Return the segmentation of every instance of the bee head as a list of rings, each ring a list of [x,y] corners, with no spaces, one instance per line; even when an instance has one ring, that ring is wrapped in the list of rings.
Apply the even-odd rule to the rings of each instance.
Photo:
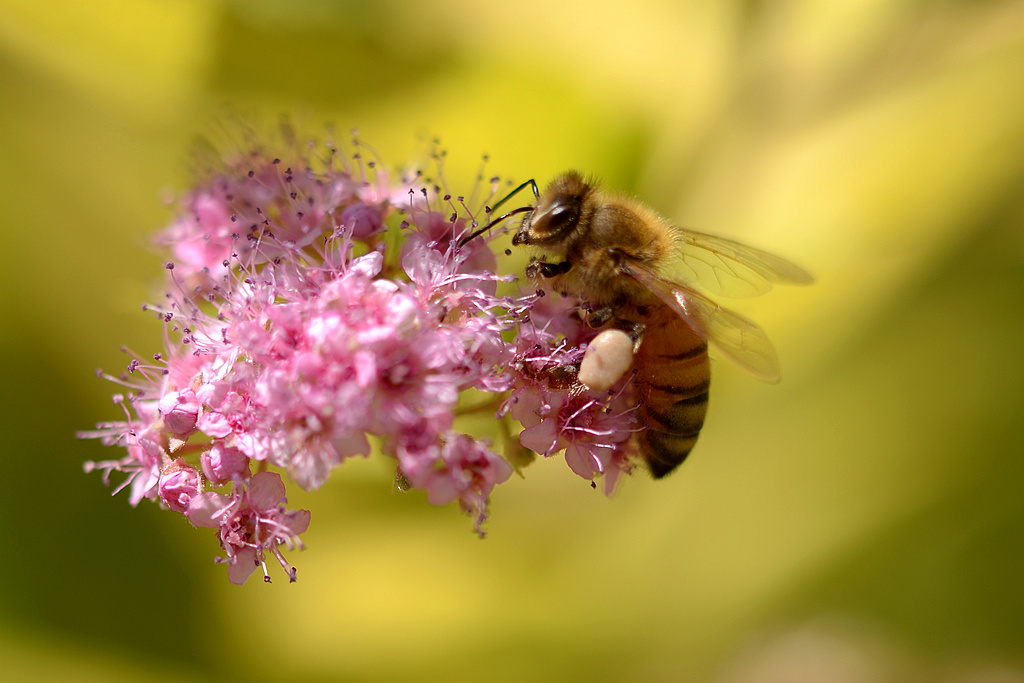
[[[571,171],[559,176],[552,181],[541,196],[533,210],[527,214],[513,240],[513,245],[525,245],[548,246],[559,244],[568,238],[576,229],[585,210],[585,200],[596,189],[577,172]]]

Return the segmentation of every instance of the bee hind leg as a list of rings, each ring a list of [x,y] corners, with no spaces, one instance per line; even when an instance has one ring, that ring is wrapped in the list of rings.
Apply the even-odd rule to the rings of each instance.
[[[612,328],[625,332],[632,339],[634,353],[639,349],[646,326],[642,323],[616,317],[618,312],[615,306],[606,306],[590,311],[587,316],[587,325],[593,329],[599,329],[610,324]]]
[[[642,323],[625,320],[618,320],[615,327],[626,333],[633,342],[633,352],[637,352],[643,339],[646,325]]]

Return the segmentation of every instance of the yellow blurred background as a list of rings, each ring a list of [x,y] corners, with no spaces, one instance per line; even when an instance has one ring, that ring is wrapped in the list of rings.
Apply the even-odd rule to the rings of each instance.
[[[8,529],[0,563],[0,654],[4,680],[203,681],[808,681],[1024,682],[1024,3],[1013,1],[779,0],[598,0],[573,2],[190,0],[103,2],[0,0],[0,220],[6,256],[0,269],[1,510]],[[123,368],[122,343],[148,354],[160,347],[160,329],[138,306],[154,294],[164,272],[147,239],[171,217],[163,199],[189,184],[189,150],[226,112],[354,127],[396,168],[422,151],[424,137],[441,136],[453,185],[490,153],[490,172],[521,180],[579,167],[637,195],[683,225],[736,238],[786,256],[815,273],[818,283],[734,305],[760,322],[779,348],[785,381],[768,387],[719,362],[709,418],[695,454],[677,474],[659,483],[639,473],[607,500],[556,459],[536,463],[493,495],[487,538],[480,542],[455,507],[431,508],[421,493],[393,494],[389,461],[348,462],[320,492],[292,491],[291,503],[314,511],[296,583],[229,585],[213,536],[146,502],[135,510],[81,470],[83,461],[113,456],[95,443],[74,440],[74,431],[116,416],[111,385],[93,378],[94,368]]]

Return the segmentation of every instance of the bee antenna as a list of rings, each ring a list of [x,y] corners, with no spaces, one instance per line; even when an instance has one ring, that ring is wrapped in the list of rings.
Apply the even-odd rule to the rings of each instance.
[[[524,206],[513,210],[503,215],[492,221],[490,221],[485,225],[459,241],[458,247],[462,247],[494,226],[517,214],[533,210],[534,206]]]
[[[487,224],[459,241],[458,246],[462,247],[497,224],[516,214],[531,210],[532,206],[521,207],[505,214],[494,220],[489,220]],[[528,186],[531,187],[535,201],[539,200],[540,193],[535,179],[530,179],[516,187],[487,210],[491,213],[507,202],[514,196]]]
[[[534,200],[539,200],[539,189],[534,179],[530,179],[516,187],[500,200],[491,207],[491,211],[495,211],[506,202],[526,187],[530,186],[534,195]]]

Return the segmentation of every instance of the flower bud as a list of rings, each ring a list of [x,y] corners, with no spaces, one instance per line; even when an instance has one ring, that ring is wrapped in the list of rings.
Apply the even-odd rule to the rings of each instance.
[[[340,218],[340,223],[349,229],[352,239],[364,239],[384,231],[384,218],[382,209],[379,205],[367,204],[354,204],[343,211]]]
[[[172,510],[184,514],[189,504],[194,497],[201,493],[203,488],[200,472],[180,458],[173,461],[165,467],[159,479],[158,490],[159,499]]]
[[[195,393],[190,388],[182,391],[168,393],[159,400],[159,409],[166,427],[173,434],[180,437],[186,437],[194,431],[201,407]]]
[[[243,453],[237,449],[225,446],[217,442],[212,449],[201,455],[201,466],[206,477],[213,485],[220,485],[233,480],[236,476],[246,479],[250,477],[249,464],[249,458]]]

